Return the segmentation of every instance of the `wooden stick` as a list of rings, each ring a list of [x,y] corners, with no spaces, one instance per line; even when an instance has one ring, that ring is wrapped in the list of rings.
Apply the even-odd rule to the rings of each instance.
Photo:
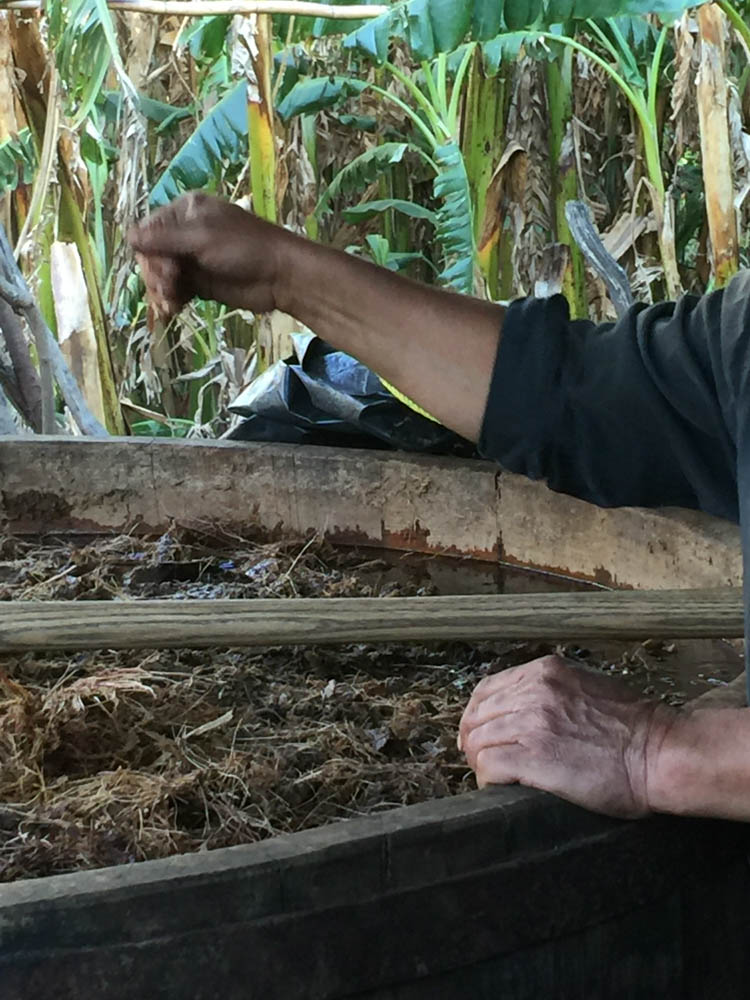
[[[193,16],[268,14],[285,14],[345,20],[371,19],[387,12],[390,8],[385,5],[356,5],[338,6],[306,0],[108,0],[109,9],[138,13],[164,15]],[[0,9],[23,10],[36,10],[42,7],[41,0],[11,0],[11,2],[0,2]]]
[[[736,637],[743,636],[743,608],[740,590],[698,591],[627,591],[530,595],[450,596],[419,598],[379,598],[113,601],[0,603],[0,652],[38,650],[289,645],[319,643],[511,639],[557,639]]]
[[[40,356],[47,362],[69,409],[80,430],[87,435],[97,437],[108,437],[108,432],[91,413],[73,374],[68,367],[59,345],[46,323],[30,292],[25,280],[19,269],[4,229],[0,222],[0,295],[14,310],[23,314],[36,343],[40,348]]]

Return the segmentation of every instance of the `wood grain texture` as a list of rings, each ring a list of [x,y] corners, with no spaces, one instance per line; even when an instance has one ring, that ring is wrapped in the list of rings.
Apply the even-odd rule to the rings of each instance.
[[[306,540],[315,532],[333,543],[449,555],[535,568],[623,589],[660,590],[740,586],[743,577],[739,526],[693,511],[601,508],[547,489],[542,483],[498,469],[493,463],[422,455],[264,443],[168,439],[44,437],[0,439],[0,525],[15,534],[131,532],[160,534],[173,524],[202,531],[216,527],[245,537],[249,526]]]
[[[750,953],[745,945],[750,895],[747,825],[658,817],[634,823],[608,819],[528,789],[507,786],[426,803],[247,845],[107,869],[25,881],[1,887],[0,898],[0,997],[4,1000],[151,1000],[423,1000],[582,1000],[746,1000]]]
[[[0,604],[0,651],[83,649],[294,645],[299,644],[443,640],[639,638],[734,637],[743,636],[743,610],[740,590],[729,589],[702,591],[661,591],[461,596],[409,598],[262,599],[248,600],[33,602]]]

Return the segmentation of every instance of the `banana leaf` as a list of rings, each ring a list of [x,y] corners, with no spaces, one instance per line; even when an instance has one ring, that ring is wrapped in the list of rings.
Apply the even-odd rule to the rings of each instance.
[[[397,7],[367,22],[355,30],[348,33],[342,43],[345,49],[359,50],[370,57],[378,64],[382,64],[387,59],[389,42],[390,38],[402,34],[401,24],[402,20]]]
[[[6,192],[15,190],[19,184],[30,185],[33,181],[37,165],[37,158],[34,140],[29,128],[23,128],[15,138],[8,139],[0,144],[0,195]]]
[[[139,92],[137,96],[137,105],[141,113],[151,122],[161,127],[161,131],[180,120],[191,117],[195,110],[191,107],[177,107],[164,102],[152,99]],[[97,106],[101,111],[109,123],[114,122],[120,114],[122,103],[122,92],[108,90],[101,93],[97,102]]]
[[[435,157],[439,171],[433,182],[434,193],[439,202],[436,235],[444,256],[445,266],[440,275],[441,282],[465,294],[471,294],[473,290],[475,257],[475,247],[473,233],[473,211],[468,180],[462,153],[457,144],[450,142],[436,149]]]
[[[97,99],[110,66],[114,67],[121,87],[129,99],[136,100],[136,92],[122,62],[112,13],[108,8],[106,0],[48,0],[45,8],[49,26],[49,37],[55,52],[58,70],[77,106],[77,112],[72,128],[77,128],[86,118]]]
[[[528,29],[547,30],[554,25],[573,20],[613,18],[631,18],[651,13],[659,15],[664,20],[674,19],[694,4],[681,0],[410,0],[345,35],[344,47],[359,50],[380,64],[386,59],[389,39],[395,37],[404,38],[410,46],[415,57],[420,60],[431,59],[437,52],[453,50],[468,37],[485,43],[501,34],[520,32]]]
[[[326,76],[302,80],[295,84],[275,109],[284,122],[296,115],[312,113],[334,106],[339,102],[362,92],[368,86],[365,81],[339,76]]]
[[[152,207],[166,204],[185,191],[203,188],[215,177],[220,166],[226,162],[238,163],[244,161],[248,154],[248,126],[246,84],[243,80],[233,88],[212,110],[178,152],[159,179],[151,194],[149,202]]]
[[[388,170],[394,164],[400,162],[409,147],[408,143],[388,142],[366,151],[358,156],[343,168],[333,179],[315,207],[315,216],[320,217],[329,209],[331,201],[339,195],[363,189],[377,177]]]
[[[361,203],[343,210],[343,216],[347,222],[358,223],[368,220],[379,214],[391,209],[412,218],[423,219],[437,225],[437,217],[436,213],[419,204],[400,199],[389,198]]]

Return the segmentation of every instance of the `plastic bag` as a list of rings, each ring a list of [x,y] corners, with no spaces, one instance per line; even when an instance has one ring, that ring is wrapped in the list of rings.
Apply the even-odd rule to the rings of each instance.
[[[374,373],[354,358],[310,334],[298,334],[293,337],[295,354],[271,367],[242,392],[229,406],[230,411],[247,418],[225,435],[226,439],[276,441],[358,447],[390,448],[407,451],[470,457],[477,455],[474,445],[441,425],[419,414],[394,397]]]

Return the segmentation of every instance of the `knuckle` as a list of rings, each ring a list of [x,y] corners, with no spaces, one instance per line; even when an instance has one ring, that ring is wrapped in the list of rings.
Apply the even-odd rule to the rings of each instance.
[[[492,681],[494,675],[489,675],[480,680],[474,689],[472,697],[477,695],[481,695],[491,689]]]
[[[469,754],[475,754],[479,752],[483,744],[483,741],[479,730],[475,728],[466,734],[463,739],[464,751]]]
[[[560,657],[555,654],[551,654],[541,658],[537,663],[535,674],[536,680],[544,684],[558,681],[565,671],[565,667]]]

